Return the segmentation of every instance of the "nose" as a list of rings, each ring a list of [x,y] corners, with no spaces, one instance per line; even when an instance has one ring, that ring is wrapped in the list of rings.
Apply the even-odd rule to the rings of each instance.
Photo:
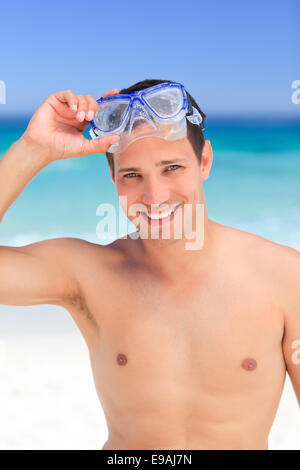
[[[155,204],[159,204],[166,203],[170,197],[170,193],[169,189],[166,185],[166,183],[162,183],[157,177],[153,176],[145,177],[144,181],[142,199],[143,204],[148,205]]]

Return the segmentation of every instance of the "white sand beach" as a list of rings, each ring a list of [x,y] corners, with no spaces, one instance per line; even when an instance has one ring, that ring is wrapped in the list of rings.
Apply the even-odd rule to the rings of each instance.
[[[107,438],[107,429],[103,412],[95,391],[89,361],[88,349],[77,328],[66,311],[62,308],[50,306],[18,307],[9,307],[0,305],[0,450],[29,449],[100,449]],[[300,418],[299,407],[289,379],[287,379],[280,405],[270,436],[269,449],[300,450]]]

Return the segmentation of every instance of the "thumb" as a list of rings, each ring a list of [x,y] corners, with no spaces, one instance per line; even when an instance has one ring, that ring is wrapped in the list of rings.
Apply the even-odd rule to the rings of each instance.
[[[113,136],[109,136],[101,138],[89,139],[85,139],[83,147],[83,155],[88,155],[96,153],[103,153],[107,152],[107,151],[112,144],[120,140],[120,136],[118,135],[111,135]]]

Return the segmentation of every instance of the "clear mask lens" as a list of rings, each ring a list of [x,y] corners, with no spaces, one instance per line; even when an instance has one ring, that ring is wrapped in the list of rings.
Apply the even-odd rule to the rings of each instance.
[[[175,87],[166,90],[162,89],[145,95],[144,98],[147,103],[158,116],[162,118],[170,118],[178,113],[181,109],[183,105],[183,96],[180,88]]]
[[[95,124],[104,132],[113,131],[119,128],[124,117],[127,109],[131,100],[120,99],[118,100],[104,101],[98,105],[98,109],[95,115],[94,120]]]

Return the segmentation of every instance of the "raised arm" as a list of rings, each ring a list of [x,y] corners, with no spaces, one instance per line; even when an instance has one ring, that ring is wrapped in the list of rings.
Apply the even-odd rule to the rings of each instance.
[[[84,156],[94,153],[104,153],[111,144],[119,138],[115,136],[107,137],[102,139],[88,140],[83,136],[83,132],[97,109],[97,101],[91,96],[74,95],[72,91],[68,90],[51,95],[46,99],[33,115],[25,132],[19,140],[14,143],[0,161],[0,223],[7,210],[31,179],[43,168],[53,161],[67,158]],[[0,246],[0,304],[17,305],[29,305],[45,303],[51,303],[64,305],[69,300],[79,295],[79,287],[74,266],[74,253],[84,242],[80,240],[69,238],[63,238],[43,241],[20,247]],[[105,95],[117,93],[118,89],[109,90]]]

